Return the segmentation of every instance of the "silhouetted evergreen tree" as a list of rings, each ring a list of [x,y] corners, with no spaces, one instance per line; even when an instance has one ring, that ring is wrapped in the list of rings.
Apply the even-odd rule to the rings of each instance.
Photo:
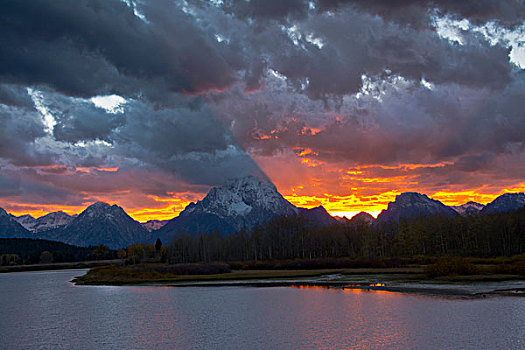
[[[297,259],[352,258],[361,258],[374,259],[422,256],[437,257],[446,255],[484,257],[507,256],[525,253],[525,208],[515,212],[471,217],[450,217],[438,215],[406,220],[378,227],[364,223],[352,224],[337,224],[327,227],[315,228],[306,224],[304,217],[298,216],[278,217],[249,231],[244,230],[223,237],[219,232],[193,235],[179,234],[166,249],[167,262],[174,263],[205,262],[216,261],[252,261],[257,262],[271,260]]]

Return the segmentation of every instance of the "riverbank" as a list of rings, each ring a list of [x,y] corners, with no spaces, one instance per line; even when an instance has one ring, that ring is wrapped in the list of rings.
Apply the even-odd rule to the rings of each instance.
[[[97,267],[112,265],[122,265],[123,261],[119,259],[112,260],[97,260],[91,261],[69,262],[60,263],[38,264],[24,265],[4,266],[0,266],[0,273],[2,273],[32,271],[55,270],[70,269],[81,269]]]
[[[411,275],[423,273],[423,268],[419,267],[389,268],[352,268],[342,269],[278,270],[232,270],[229,272],[213,274],[183,274],[161,273],[153,269],[157,266],[147,265],[142,266],[129,266],[123,267],[111,266],[95,268],[91,269],[86,275],[75,278],[74,283],[81,285],[123,285],[192,282],[232,281],[264,279],[275,279],[309,277],[316,277],[326,275],[358,275],[367,274],[371,275],[386,274],[396,274]]]
[[[476,298],[497,295],[525,296],[525,280],[523,276],[509,274],[459,275],[429,278],[423,274],[424,266],[392,268],[360,268],[293,270],[230,270],[226,272],[209,274],[184,274],[177,265],[143,264],[130,266],[109,266],[93,268],[83,276],[76,277],[72,282],[78,285],[107,285],[122,286],[129,285],[183,287],[224,287],[228,286],[247,287],[284,287],[337,289],[355,291],[365,291],[407,293]],[[183,265],[185,270],[216,269],[222,265],[191,264]],[[179,270],[178,274],[166,272]]]

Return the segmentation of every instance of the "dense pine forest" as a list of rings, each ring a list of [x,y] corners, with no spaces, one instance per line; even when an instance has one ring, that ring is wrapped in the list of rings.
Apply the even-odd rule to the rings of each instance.
[[[257,261],[291,259],[348,258],[411,258],[419,256],[436,257],[448,255],[470,257],[488,257],[511,256],[525,253],[525,207],[515,212],[466,217],[458,216],[451,218],[443,216],[431,216],[380,226],[365,223],[335,224],[328,227],[314,228],[301,217],[279,217],[250,231],[244,231],[224,236],[219,233],[188,235],[179,235],[164,251],[164,259],[171,263],[223,261]]]
[[[115,257],[115,252],[110,250],[106,247],[99,246],[97,247],[79,247],[59,242],[37,239],[29,239],[23,238],[19,239],[13,238],[0,238],[0,265],[10,265],[61,262],[73,262]]]
[[[134,244],[126,250],[113,251],[102,245],[94,247],[78,247],[58,242],[29,239],[0,239],[1,265],[32,264],[46,262],[68,262],[127,257],[129,262],[134,263],[153,258],[158,258],[167,263],[217,262],[262,262],[276,260],[300,260],[304,261],[337,258],[346,258],[361,261],[363,267],[382,261],[394,261],[446,256],[477,257],[481,258],[506,257],[525,254],[525,208],[513,212],[469,217],[457,216],[452,218],[438,215],[406,220],[382,226],[357,220],[324,227],[315,226],[303,216],[281,216],[255,228],[223,236],[220,232],[193,235],[181,233],[165,246],[159,241],[155,244]]]

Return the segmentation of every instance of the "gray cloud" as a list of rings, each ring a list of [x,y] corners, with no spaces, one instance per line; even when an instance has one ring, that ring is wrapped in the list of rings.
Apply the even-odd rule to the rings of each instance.
[[[213,38],[205,37],[195,22],[178,7],[166,1],[155,3],[142,8],[154,24],[148,25],[134,15],[133,10],[121,1],[56,1],[50,2],[37,0],[26,3],[11,1],[3,3],[0,18],[0,30],[3,34],[3,44],[0,50],[0,76],[4,81],[32,85],[45,84],[64,93],[83,97],[113,92],[135,96],[141,93],[143,84],[161,85],[169,91],[194,93],[213,88],[224,88],[233,81],[233,71],[214,45],[218,44]]]
[[[512,162],[523,158],[525,127],[523,115],[525,96],[524,73],[508,61],[509,49],[504,42],[493,44],[478,32],[464,31],[462,45],[441,38],[432,25],[432,16],[448,16],[481,24],[494,19],[497,26],[515,27],[523,21],[523,5],[518,1],[324,1],[274,1],[229,1],[217,6],[207,2],[136,2],[135,9],[122,1],[34,1],[28,2],[4,1],[0,15],[0,124],[1,196],[22,193],[26,201],[32,192],[39,201],[63,196],[76,204],[91,197],[74,193],[117,193],[130,186],[140,193],[164,195],[170,191],[170,184],[184,190],[189,183],[202,190],[234,176],[262,172],[251,157],[292,154],[311,149],[310,159],[342,169],[359,165],[452,162],[446,167],[429,170],[418,179],[419,183],[452,184],[470,181],[473,174],[498,166],[501,178],[518,179],[524,167]],[[121,113],[110,113],[90,103],[89,97],[116,93],[128,99]],[[42,102],[55,123],[50,133],[26,88],[42,92]],[[120,167],[119,172],[75,171],[84,167]]]
[[[40,115],[34,109],[20,108],[0,104],[0,125],[3,125],[0,129],[0,158],[11,160],[16,164],[24,163],[33,164],[40,162],[36,159],[38,154],[32,147],[32,143],[39,137],[44,136],[43,125]],[[49,159],[42,159],[42,161],[49,162]]]
[[[0,84],[0,103],[7,106],[24,107],[32,109],[33,103],[27,91],[24,87],[18,85]]]
[[[521,0],[503,0],[499,1],[485,0],[465,0],[461,1],[449,0],[338,0],[317,0],[316,3],[320,11],[334,11],[346,6],[354,6],[358,9],[380,16],[388,20],[411,25],[417,27],[421,27],[428,26],[430,21],[428,17],[429,9],[438,9],[441,13],[451,15],[460,18],[466,18],[475,23],[483,23],[489,21],[497,21],[502,24],[510,27],[521,24],[525,15],[525,9]]]

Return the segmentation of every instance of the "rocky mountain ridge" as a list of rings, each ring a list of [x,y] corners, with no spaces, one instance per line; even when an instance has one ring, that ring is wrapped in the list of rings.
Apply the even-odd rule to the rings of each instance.
[[[61,211],[57,211],[45,215],[38,218],[35,218],[28,214],[16,217],[17,216],[12,217],[26,229],[31,232],[40,232],[64,226],[75,220],[73,219],[79,215],[69,215],[66,213]]]
[[[493,201],[485,206],[481,211],[480,214],[485,215],[503,212],[507,212],[516,210],[521,208],[525,206],[525,193],[522,192],[518,193],[506,193],[498,197]]]
[[[458,215],[455,210],[445,205],[439,201],[430,198],[426,195],[414,192],[406,192],[396,196],[395,201],[388,204],[388,208],[379,214],[376,221],[379,224],[385,224],[393,222],[399,222],[400,219],[408,219],[431,215],[440,214],[451,217]]]
[[[44,238],[55,240],[74,245],[81,246],[86,246],[103,244],[113,249],[126,247],[133,243],[138,243],[147,241],[150,237],[148,232],[141,224],[130,217],[121,207],[101,202],[96,202],[88,207],[72,221],[68,224],[62,227],[56,229],[43,232]]]
[[[149,232],[151,232],[159,229],[165,225],[170,220],[149,220],[145,222],[141,222],[142,227],[143,227]]]
[[[479,215],[481,211],[485,206],[482,204],[472,201],[470,201],[466,203],[458,206],[451,206],[452,210],[453,209],[459,214],[463,216],[470,216]]]
[[[244,228],[249,229],[278,216],[298,215],[300,210],[284,198],[277,190],[273,184],[254,176],[247,176],[242,178],[229,180],[222,186],[212,188],[202,200],[195,203],[191,203],[181,212],[179,216],[171,220],[157,232],[160,238],[168,241],[179,233],[212,232],[219,232],[226,234],[240,230]]]
[[[309,227],[318,228],[328,226],[338,222],[345,225],[365,224],[370,225],[382,225],[407,219],[438,214],[450,217],[458,215],[470,216],[475,215],[484,215],[515,210],[525,206],[525,193],[506,193],[485,206],[475,202],[469,202],[460,206],[450,207],[423,194],[412,192],[401,193],[375,220],[370,214],[362,212],[350,219],[338,219],[331,216],[322,206],[309,209],[296,207],[284,198],[271,183],[252,176],[243,178],[229,181],[222,186],[212,188],[202,200],[189,205],[177,217],[165,221],[151,220],[145,223],[140,223],[132,219],[120,206],[99,202],[92,204],[76,217],[62,212],[54,212],[37,219],[29,215],[14,217],[0,208],[0,237],[24,237],[50,239],[81,246],[104,244],[112,248],[125,247],[133,243],[152,242],[158,237],[166,244],[177,235],[185,233],[192,235],[198,233],[218,232],[224,235],[244,229],[249,229],[276,217],[300,215]]]

